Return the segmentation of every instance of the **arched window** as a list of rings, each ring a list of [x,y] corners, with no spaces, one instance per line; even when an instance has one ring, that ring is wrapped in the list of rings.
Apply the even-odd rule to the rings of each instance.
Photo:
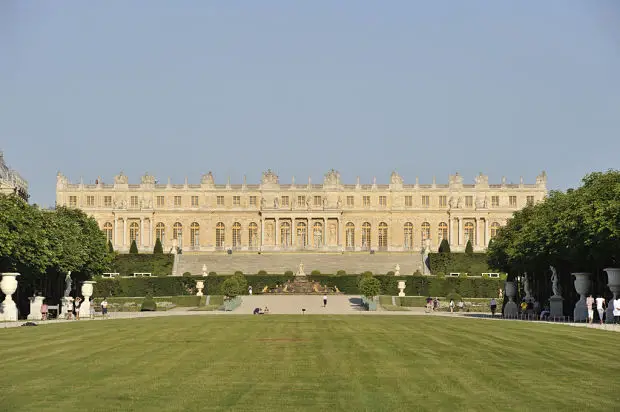
[[[498,232],[500,228],[500,224],[497,222],[493,222],[490,227],[491,231],[490,237],[492,239],[497,236]]]
[[[300,221],[297,223],[296,232],[296,245],[302,248],[304,248],[308,245],[306,244],[307,238],[307,226],[305,222]]]
[[[140,244],[139,237],[140,236],[139,225],[137,222],[131,222],[129,228],[130,242],[131,242],[135,241],[137,246]]]
[[[318,248],[322,247],[323,243],[323,225],[322,223],[317,221],[313,225],[313,247]]]
[[[165,227],[164,223],[160,222],[156,224],[156,239],[159,239],[162,244],[163,245],[165,237]]]
[[[224,248],[225,244],[225,226],[223,222],[218,222],[216,225],[216,248],[220,248],[218,249]]]
[[[438,239],[440,243],[443,239],[449,240],[448,237],[448,224],[444,222],[440,222],[438,226]]]
[[[106,222],[103,226],[103,231],[108,242],[113,242],[113,227],[112,223],[108,222]]]
[[[411,222],[407,222],[404,226],[404,249],[411,249],[413,246],[413,225]]]
[[[239,222],[235,222],[232,227],[232,247],[236,249],[241,247],[241,225]]]
[[[191,246],[194,247],[199,247],[200,245],[200,226],[197,222],[193,222],[190,226],[190,238]]]
[[[281,243],[282,247],[287,248],[291,245],[291,225],[289,222],[285,221],[280,223],[281,235]]]
[[[249,246],[252,250],[258,247],[258,226],[255,222],[251,222],[248,227],[248,238]]]
[[[368,222],[366,222],[362,224],[362,248],[367,250],[370,249],[371,245],[371,224]]]
[[[430,241],[431,235],[431,230],[430,223],[426,222],[423,222],[421,226],[421,243],[422,247],[424,247],[427,239],[429,239]]]
[[[466,222],[464,225],[465,244],[467,241],[471,241],[472,246],[476,244],[475,234],[474,225],[472,222]]]
[[[378,228],[378,240],[379,244],[378,245],[379,249],[387,249],[388,243],[388,227],[387,223],[383,222],[380,222]]]
[[[176,222],[173,226],[173,239],[177,239],[177,245],[178,247],[182,247],[182,225],[180,222]]]
[[[348,222],[345,226],[345,230],[346,246],[347,249],[354,249],[355,245],[355,226],[352,222]]]

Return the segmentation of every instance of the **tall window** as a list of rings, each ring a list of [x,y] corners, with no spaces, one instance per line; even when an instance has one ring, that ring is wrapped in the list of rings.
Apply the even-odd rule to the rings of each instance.
[[[314,196],[313,198],[313,202],[314,206],[321,206],[322,204],[322,197],[320,196]]]
[[[355,227],[353,223],[352,222],[348,222],[345,227],[346,248],[353,249],[355,246]]]
[[[431,224],[427,222],[423,222],[421,226],[421,244],[424,248],[427,239],[430,239],[431,230],[430,225]]]
[[[385,196],[379,196],[379,206],[384,207],[388,206],[387,205],[387,197]]]
[[[429,207],[430,205],[430,197],[427,195],[423,195],[422,198],[422,206],[425,207]]]
[[[517,207],[517,196],[512,195],[514,196],[509,196],[509,203],[510,207]]]
[[[174,206],[176,207],[180,207],[182,205],[182,201],[181,196],[174,196]]]
[[[199,205],[199,197],[197,196],[191,196],[191,206],[194,207],[198,207]]]
[[[103,231],[107,240],[110,242],[113,242],[113,227],[112,223],[108,222],[106,222],[103,227]]]
[[[112,205],[112,196],[104,196],[104,206],[107,207],[111,207]]]
[[[216,248],[224,248],[225,244],[225,226],[223,222],[218,222],[216,225]]]
[[[438,226],[438,239],[440,243],[443,239],[449,240],[448,239],[448,224],[444,222],[440,222]]]
[[[492,207],[499,207],[499,196],[491,196],[491,203]]]
[[[241,246],[241,225],[239,222],[235,222],[232,227],[232,247],[235,248],[240,248]]]
[[[533,205],[534,203],[534,196],[528,196],[527,195],[526,200],[527,205]]]
[[[165,237],[165,227],[164,223],[160,222],[156,224],[156,239],[159,239],[162,244],[164,243]]]
[[[465,242],[470,241],[471,241],[472,246],[476,244],[475,233],[474,224],[471,222],[467,222],[464,224],[464,228]]]
[[[233,196],[233,205],[236,206],[240,206],[241,204],[241,199],[240,201],[241,197],[239,196]]]
[[[305,196],[298,196],[297,199],[297,205],[298,207],[302,207],[305,206]]]
[[[199,247],[200,243],[200,227],[198,223],[197,222],[193,222],[190,226],[190,243],[192,247]]]
[[[404,248],[407,249],[411,249],[413,246],[413,225],[411,222],[407,222],[404,226]]]
[[[289,222],[285,221],[280,223],[281,239],[281,243],[282,247],[287,248],[291,245],[291,225]]]
[[[500,228],[500,224],[497,222],[493,222],[490,227],[491,233],[490,235],[491,239],[492,239],[497,236],[498,232]]]
[[[130,242],[131,242],[135,241],[137,246],[139,246],[139,224],[136,222],[132,222],[129,227]]]
[[[306,223],[301,221],[297,223],[296,234],[296,244],[301,247],[304,248],[308,245],[306,244],[307,236],[307,230]]]
[[[465,196],[465,207],[469,208],[473,207],[473,196]]]
[[[257,204],[257,196],[250,196],[249,201],[250,206],[256,206]]]
[[[251,222],[248,227],[248,237],[249,247],[252,248],[256,248],[259,246],[258,241],[258,226],[255,222]]]
[[[406,197],[405,195],[405,206],[408,207],[412,207],[413,205],[412,197],[411,195],[407,195]]]
[[[224,206],[224,196],[217,196],[216,198],[217,206]]]
[[[370,196],[363,196],[363,206],[365,207],[369,207],[371,204],[370,200]]]
[[[180,222],[176,222],[173,226],[173,239],[176,239],[178,247],[182,247],[182,225]]]
[[[316,249],[317,248],[321,247],[323,244],[323,225],[322,223],[317,221],[313,225],[313,245]]]
[[[135,208],[137,208],[139,205],[138,196],[131,196],[130,199],[130,207]]]
[[[380,222],[378,228],[378,240],[379,244],[378,245],[380,249],[387,249],[388,243],[388,227],[387,223],[383,222]]]
[[[91,207],[95,206],[95,196],[93,196],[89,195],[88,197],[87,195],[87,206],[89,206]]]
[[[156,205],[159,207],[164,207],[165,205],[165,197],[163,196],[157,196],[156,199]]]
[[[442,207],[446,207],[447,205],[447,197],[444,195],[440,196],[439,197],[439,206]]]
[[[72,207],[76,207],[77,205],[77,196],[69,196],[69,206]]]
[[[289,196],[282,196],[281,199],[281,206],[284,207],[289,207],[290,205],[289,200]]]
[[[371,245],[371,224],[368,222],[366,222],[362,224],[362,248],[365,249],[370,249]]]
[[[353,207],[354,205],[354,196],[347,196],[347,206],[349,207]]]

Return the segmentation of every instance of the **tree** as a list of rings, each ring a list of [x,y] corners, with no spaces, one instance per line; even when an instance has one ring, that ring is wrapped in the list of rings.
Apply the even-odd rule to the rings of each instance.
[[[114,250],[112,242],[109,239],[108,241],[108,249],[109,253],[113,254],[114,252]]]
[[[238,285],[238,294],[244,294],[247,289],[248,285],[247,280],[244,275],[240,272],[235,272],[235,274],[231,278],[235,279]]]
[[[449,253],[451,252],[450,247],[448,240],[444,238],[441,242],[438,251],[440,253]]]
[[[137,245],[135,240],[132,240],[130,247],[129,253],[132,254],[138,254],[138,250]]]
[[[472,255],[474,251],[473,252],[473,247],[471,241],[472,240],[468,240],[466,244],[465,251],[466,254],[471,255]]]
[[[163,247],[161,242],[159,238],[157,238],[156,241],[153,251],[153,254],[163,254]]]
[[[361,293],[368,298],[372,299],[380,293],[381,289],[381,284],[379,280],[371,276],[367,276],[362,278],[359,284],[359,288]]]
[[[237,296],[242,293],[240,289],[238,278],[231,276],[222,282],[221,289],[225,296],[232,298]]]

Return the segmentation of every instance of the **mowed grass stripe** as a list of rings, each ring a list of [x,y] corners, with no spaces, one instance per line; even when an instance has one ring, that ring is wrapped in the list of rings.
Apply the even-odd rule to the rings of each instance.
[[[613,371],[620,367],[620,360],[614,350],[620,342],[620,334],[582,328],[527,323],[434,317],[350,316],[201,316],[83,322],[0,330],[0,353],[6,370],[0,377],[0,410],[23,411],[164,410],[168,411],[197,410],[374,410],[585,410],[588,406],[610,411],[617,406],[620,380]]]

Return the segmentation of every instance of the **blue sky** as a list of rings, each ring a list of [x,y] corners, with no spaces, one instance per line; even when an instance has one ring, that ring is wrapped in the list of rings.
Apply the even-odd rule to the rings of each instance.
[[[100,176],[108,183],[122,169],[134,183],[147,171],[165,180],[199,182],[201,174],[213,170],[217,182],[241,182],[245,173],[249,182],[258,182],[262,171],[270,168],[278,173],[282,182],[306,181],[310,174],[316,183],[332,167],[339,170],[344,181],[354,183],[358,174],[363,182],[387,182],[395,169],[409,182],[430,183],[435,174],[439,183],[458,170],[469,183],[480,171],[490,175],[491,182],[533,180],[542,169],[548,172],[550,189],[574,188],[586,172],[620,167],[620,3],[612,0],[590,1],[337,1],[53,1],[0,1],[0,145],[9,164],[29,180],[33,203],[54,205],[56,173],[60,170],[72,180],[90,182]]]

